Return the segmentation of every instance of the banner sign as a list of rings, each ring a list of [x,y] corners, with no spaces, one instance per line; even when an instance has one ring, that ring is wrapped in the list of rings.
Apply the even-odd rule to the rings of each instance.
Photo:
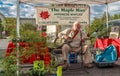
[[[60,6],[56,6],[52,7],[54,6],[40,7],[36,7],[36,23],[39,25],[71,25],[76,21],[81,21],[79,22],[83,25],[89,25],[90,21],[90,7],[87,5],[81,4],[77,5],[73,4],[75,5],[70,5],[64,6],[66,5]]]

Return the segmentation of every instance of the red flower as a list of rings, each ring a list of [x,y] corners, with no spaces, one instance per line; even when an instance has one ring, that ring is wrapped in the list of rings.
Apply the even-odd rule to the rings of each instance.
[[[45,19],[49,18],[50,15],[49,15],[48,11],[43,11],[40,13],[40,17],[43,19]]]
[[[44,31],[42,34],[43,37],[46,37],[47,35],[46,31],[45,33]]]

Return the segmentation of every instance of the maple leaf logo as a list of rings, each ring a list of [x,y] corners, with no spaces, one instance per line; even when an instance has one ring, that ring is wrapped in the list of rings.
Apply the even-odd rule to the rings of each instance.
[[[48,11],[43,11],[40,13],[40,17],[43,19],[45,19],[49,18],[50,15],[49,15]]]

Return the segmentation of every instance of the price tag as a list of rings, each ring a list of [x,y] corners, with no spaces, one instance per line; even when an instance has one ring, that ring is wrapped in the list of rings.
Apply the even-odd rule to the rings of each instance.
[[[62,66],[58,66],[57,69],[57,76],[62,76]]]
[[[44,70],[44,61],[42,60],[40,61],[34,61],[34,69],[37,70]]]

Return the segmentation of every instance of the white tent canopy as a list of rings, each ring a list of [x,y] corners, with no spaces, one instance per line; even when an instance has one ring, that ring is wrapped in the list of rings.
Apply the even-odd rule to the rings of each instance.
[[[33,4],[105,4],[106,6],[106,21],[107,25],[106,23],[107,27],[107,32],[108,30],[108,4],[111,3],[115,2],[120,1],[120,0],[19,0],[21,4],[22,3],[26,3],[30,4],[28,3]]]
[[[20,2],[29,3],[35,3],[48,4],[103,4],[110,3],[118,1],[120,1],[120,0],[20,0]]]
[[[117,2],[115,1],[120,1],[120,0],[17,0],[17,30],[16,28],[17,32],[17,36],[19,40],[20,36],[19,30],[20,24],[20,15],[19,12],[20,14],[19,3],[27,3],[40,4],[106,4],[107,5],[108,3]],[[19,68],[19,48],[17,48],[17,65]],[[17,76],[19,76],[19,69],[17,69]],[[107,29],[108,27],[108,17],[107,17],[106,21],[107,19]],[[17,47],[19,47],[19,43],[17,43]],[[106,16],[108,16],[107,13],[106,12]],[[107,10],[108,8],[106,5]]]

